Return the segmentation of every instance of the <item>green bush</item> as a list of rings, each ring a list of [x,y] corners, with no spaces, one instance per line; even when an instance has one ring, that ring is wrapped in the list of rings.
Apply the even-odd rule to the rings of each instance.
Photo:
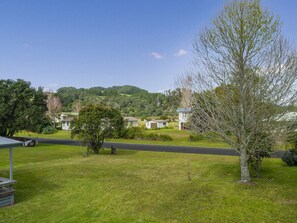
[[[168,116],[164,115],[163,115],[158,118],[161,120],[168,120],[170,118]]]
[[[133,139],[142,138],[144,134],[144,128],[138,127],[129,127],[131,128],[127,128],[124,132],[122,137],[126,139]]]
[[[202,137],[204,136],[200,134],[196,134],[194,135],[190,135],[188,139],[188,141],[193,142],[195,142],[202,141],[204,137]]]
[[[42,134],[52,134],[57,132],[57,129],[52,126],[46,126],[44,129],[43,127]]]
[[[172,126],[166,126],[161,129],[174,129],[174,127]]]
[[[286,137],[286,142],[289,143],[293,150],[295,150],[297,154],[297,132],[295,131],[291,131],[290,133],[289,131]]]
[[[291,148],[282,155],[281,159],[289,166],[297,166],[297,133],[296,131],[292,131],[288,133],[286,137],[286,141],[289,145]]]
[[[287,151],[282,155],[281,159],[289,166],[297,166],[297,155],[295,151],[296,150],[290,150],[288,151]]]
[[[157,141],[159,137],[158,138],[158,134],[153,133],[149,133],[144,135],[144,139],[148,140],[152,140]]]
[[[140,127],[130,127],[132,128],[127,128],[124,132],[122,136],[123,138],[128,139],[136,139],[151,140],[158,141],[156,140],[163,141],[172,141],[173,139],[169,135],[152,133],[145,133],[145,129]]]
[[[248,161],[249,165],[253,168],[255,172],[257,177],[259,177],[260,176],[261,166],[263,159],[267,157],[270,157],[270,153],[272,152],[273,146],[273,138],[267,133],[262,132],[258,132],[252,137],[249,144],[248,145],[248,153],[249,157]]]
[[[171,141],[173,140],[171,136],[165,134],[161,134],[149,133],[150,134],[146,134],[144,137],[144,139],[148,140],[161,141]]]
[[[162,141],[172,141],[173,140],[171,136],[164,134],[160,134],[159,136],[159,140]]]

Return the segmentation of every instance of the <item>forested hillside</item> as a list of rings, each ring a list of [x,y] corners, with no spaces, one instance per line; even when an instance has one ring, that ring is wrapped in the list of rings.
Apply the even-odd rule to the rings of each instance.
[[[180,89],[172,90],[174,91],[169,90],[163,93],[150,93],[143,89],[134,86],[127,85],[123,86],[115,86],[107,88],[101,87],[84,88],[64,87],[57,89],[56,95],[60,97],[62,104],[63,111],[77,111],[83,106],[90,103],[97,104],[103,104],[120,110],[123,116],[138,116],[136,117],[146,116],[176,115],[176,110],[179,106],[181,98],[181,93]]]

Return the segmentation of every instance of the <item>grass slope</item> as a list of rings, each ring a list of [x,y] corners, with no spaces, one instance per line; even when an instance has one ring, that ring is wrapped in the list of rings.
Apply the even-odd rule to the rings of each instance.
[[[297,178],[296,168],[287,167],[278,159],[270,159],[264,160],[262,178],[255,180],[256,184],[242,185],[236,182],[239,178],[239,168],[238,157],[148,152],[125,151],[119,150],[117,155],[110,155],[110,150],[104,150],[99,156],[82,157],[82,148],[78,147],[50,145],[40,145],[34,148],[16,148],[14,152],[14,178],[18,181],[15,187],[15,195],[16,205],[0,209],[0,222],[120,222],[263,222],[296,222],[297,216],[297,196],[296,192]],[[8,150],[0,150],[0,176],[8,176]],[[190,160],[192,180],[187,181],[187,164]]]

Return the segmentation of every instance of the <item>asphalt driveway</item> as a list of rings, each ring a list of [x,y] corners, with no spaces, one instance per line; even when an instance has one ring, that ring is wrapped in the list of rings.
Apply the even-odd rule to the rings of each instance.
[[[113,142],[105,142],[103,146],[103,147],[108,148],[115,147],[113,148],[119,149],[130,150],[143,151],[166,152],[184,153],[201,154],[226,155],[229,156],[239,156],[239,153],[235,150],[231,148],[230,149],[216,148],[199,147],[177,146],[156,145],[138,144],[117,143]],[[81,141],[74,140],[68,139],[52,139],[38,138],[38,142],[43,143],[55,144],[80,146],[82,145]],[[281,157],[283,151],[275,151],[272,155],[272,157]]]

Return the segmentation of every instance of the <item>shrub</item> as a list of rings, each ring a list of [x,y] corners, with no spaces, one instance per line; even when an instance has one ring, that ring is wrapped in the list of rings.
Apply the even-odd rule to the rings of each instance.
[[[253,168],[255,172],[257,177],[259,177],[260,176],[261,166],[263,159],[267,157],[270,157],[270,153],[272,152],[273,146],[273,139],[269,134],[261,132],[259,132],[252,137],[250,142],[248,146],[248,153],[249,157],[248,161],[249,165]]]
[[[289,143],[293,151],[294,150],[295,150],[297,154],[297,132],[295,131],[291,131],[290,133],[289,131],[286,137],[286,142]]]
[[[144,128],[138,127],[131,127],[129,128],[128,128],[124,131],[123,136],[123,138],[128,139],[133,139],[142,138],[144,134]]]
[[[283,154],[281,158],[288,166],[297,166],[297,133],[296,131],[292,131],[288,133],[286,137],[286,142],[290,144],[291,149],[290,149]]]
[[[172,141],[173,140],[171,136],[164,134],[160,134],[159,136],[159,140],[162,141]]]
[[[161,120],[165,120],[169,119],[169,117],[165,115],[163,115],[158,118]]]
[[[202,134],[197,134],[193,135],[190,135],[188,139],[188,141],[193,142],[197,142],[203,140],[203,138],[204,138]]]
[[[281,159],[289,166],[297,166],[297,154],[295,150],[288,150],[290,151],[286,151],[282,156]]]
[[[163,134],[149,133],[145,133],[145,129],[140,127],[130,127],[132,128],[127,128],[124,132],[123,136],[122,137],[126,139],[136,139],[151,140],[158,141],[156,140],[163,141],[172,141],[173,139],[169,135]]]
[[[57,132],[57,129],[52,126],[46,126],[44,129],[43,127],[42,134],[52,134]]]
[[[158,140],[158,134],[152,133],[147,133],[149,134],[145,134],[144,138],[148,140],[156,140],[154,141]]]

